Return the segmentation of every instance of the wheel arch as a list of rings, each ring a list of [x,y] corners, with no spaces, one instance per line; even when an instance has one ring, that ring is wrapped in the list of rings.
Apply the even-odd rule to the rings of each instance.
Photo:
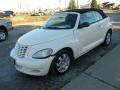
[[[0,29],[4,30],[6,34],[7,36],[8,34],[8,32],[6,27],[4,26],[0,26]]]
[[[56,52],[56,54],[64,50],[66,50],[70,52],[73,57],[74,60],[74,52],[72,48],[68,47],[65,47]]]
[[[112,35],[112,28],[111,28],[107,31],[110,32]]]
[[[64,50],[70,51],[71,54],[73,59],[72,60],[73,62],[74,58],[74,54],[72,48],[68,47],[65,47],[61,49],[54,54],[55,55],[56,55],[63,51]],[[53,67],[54,65],[54,60],[56,59],[53,59],[53,61],[51,63],[48,74],[55,74],[55,75],[59,73],[56,73]],[[71,64],[72,64],[72,63],[71,62]],[[68,70],[69,70],[69,69],[68,68]]]

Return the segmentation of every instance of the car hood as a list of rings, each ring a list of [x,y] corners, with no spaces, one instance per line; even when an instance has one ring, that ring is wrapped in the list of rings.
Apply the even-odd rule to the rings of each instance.
[[[47,30],[38,28],[36,29],[35,29],[25,34],[18,39],[18,43],[22,44],[23,45],[34,45],[42,43],[44,43],[57,39],[67,36],[71,34],[72,34],[72,30],[62,30],[64,29],[60,30],[49,30],[45,29]]]

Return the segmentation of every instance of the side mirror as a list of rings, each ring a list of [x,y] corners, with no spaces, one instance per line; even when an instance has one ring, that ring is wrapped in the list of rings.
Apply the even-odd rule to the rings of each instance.
[[[78,26],[78,28],[89,27],[91,25],[87,22],[85,22],[83,23]]]

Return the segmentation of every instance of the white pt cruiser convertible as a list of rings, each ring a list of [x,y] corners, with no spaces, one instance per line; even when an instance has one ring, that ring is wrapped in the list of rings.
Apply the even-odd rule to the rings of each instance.
[[[44,25],[40,28],[36,28],[36,29],[29,32],[18,39],[15,46],[12,50],[10,54],[11,58],[11,61],[15,63],[14,64],[15,68],[19,71],[26,74],[38,76],[42,76],[47,75],[49,71],[51,71],[57,74],[63,74],[68,71],[71,65],[72,61],[91,50],[97,46],[101,44],[107,46],[109,45],[111,41],[112,31],[112,24],[110,23],[110,19],[104,14],[102,10],[96,9],[78,9],[76,10],[71,10],[60,12],[58,12],[51,16]]]

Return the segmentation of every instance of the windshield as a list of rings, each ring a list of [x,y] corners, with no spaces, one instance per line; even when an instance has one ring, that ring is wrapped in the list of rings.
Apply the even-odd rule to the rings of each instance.
[[[76,22],[77,16],[77,14],[61,13],[56,13],[52,16],[51,16],[42,28],[45,29],[56,29],[54,30],[58,29],[56,30],[61,29],[70,29],[74,28]]]

